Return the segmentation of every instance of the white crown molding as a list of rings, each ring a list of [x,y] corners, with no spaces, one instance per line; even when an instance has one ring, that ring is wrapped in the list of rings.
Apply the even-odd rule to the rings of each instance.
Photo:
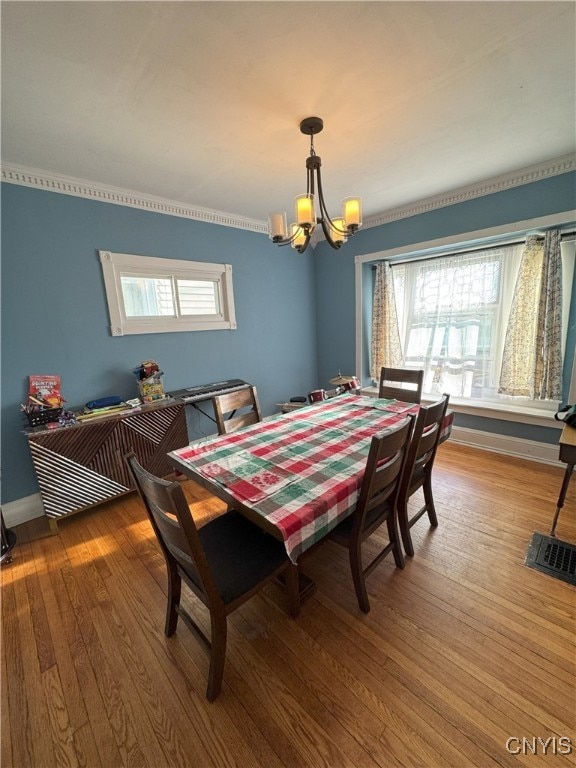
[[[516,187],[576,170],[576,155],[570,154],[546,162],[530,166],[520,170],[460,188],[447,193],[423,199],[417,202],[392,209],[368,217],[363,223],[366,228],[378,226],[398,220],[428,212],[432,210],[456,204]]]
[[[2,164],[2,181],[19,185],[120,205],[180,217],[267,234],[268,230],[266,223],[232,214],[194,206],[188,204],[143,194],[134,191],[103,185],[96,183],[25,167],[19,167],[9,164]]]
[[[2,181],[49,191],[186,218],[267,234],[268,230],[266,222],[157,197],[26,167],[20,167],[10,164],[2,164]],[[364,228],[370,228],[427,212],[576,170],[576,155],[570,154],[559,158],[535,165],[439,195],[430,197],[367,217],[364,222]],[[312,245],[324,239],[323,234],[317,227]]]

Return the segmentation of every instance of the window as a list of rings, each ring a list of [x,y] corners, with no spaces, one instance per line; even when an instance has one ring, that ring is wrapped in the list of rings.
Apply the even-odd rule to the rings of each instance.
[[[112,335],[222,329],[236,329],[232,282],[232,269],[230,265],[166,259],[99,251],[103,271],[110,318]]]
[[[405,367],[425,369],[424,392],[431,394],[446,392],[458,397],[476,398],[497,397],[503,345],[514,285],[522,254],[522,246],[513,245],[393,266],[392,270]]]
[[[401,249],[379,254],[379,259],[389,264],[398,319],[402,360],[395,364],[425,371],[424,394],[435,400],[442,392],[450,392],[452,404],[458,401],[463,407],[490,409],[495,412],[536,413],[553,413],[559,401],[552,399],[534,399],[530,396],[503,394],[501,374],[505,342],[515,289],[526,242],[526,234],[518,232],[514,238],[488,229],[484,246],[480,237],[458,243],[452,251],[441,241],[420,244],[420,249],[411,251]],[[374,286],[374,270],[370,270],[371,278],[364,268],[376,262],[373,256],[357,257],[356,282],[360,303],[357,307],[357,369],[372,376],[380,363],[364,358],[364,350],[371,347],[370,336],[363,337],[363,330],[370,334],[371,325],[368,307],[372,306]],[[573,235],[565,229],[561,246],[562,274],[562,330],[561,343],[568,371],[573,363],[576,371],[573,345],[567,345],[571,304],[576,285],[574,278],[576,244]],[[531,336],[530,328],[526,326],[526,335]]]

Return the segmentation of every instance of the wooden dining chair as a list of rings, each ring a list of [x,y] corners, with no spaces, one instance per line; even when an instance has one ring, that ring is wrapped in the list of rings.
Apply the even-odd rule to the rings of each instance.
[[[219,434],[228,434],[242,428],[262,421],[262,415],[258,399],[256,387],[252,386],[234,392],[213,396],[214,411]]]
[[[405,472],[401,482],[398,501],[398,521],[406,555],[413,556],[415,551],[409,529],[427,512],[431,527],[437,527],[438,523],[432,491],[432,471],[449,401],[449,394],[444,394],[441,400],[428,406],[421,406],[416,421],[407,459]],[[421,487],[424,495],[424,505],[410,518],[408,508],[409,498]]]
[[[404,568],[404,558],[400,544],[396,508],[397,498],[401,476],[405,464],[414,417],[410,414],[389,432],[373,436],[358,500],[354,512],[334,529],[329,535],[332,540],[348,548],[350,565],[356,594],[360,609],[367,614],[370,608],[365,579],[375,567],[392,551],[397,568]],[[365,568],[362,564],[362,545],[383,523],[387,523],[388,535],[388,542],[370,562]]]
[[[421,400],[424,374],[424,370],[402,369],[396,368],[382,367],[380,377],[378,398],[389,398],[407,402],[411,402],[419,404]],[[406,384],[411,385],[408,387],[402,386]]]
[[[226,652],[227,634],[227,616],[260,590],[274,578],[283,575],[289,597],[291,615],[296,617],[299,611],[299,593],[298,570],[289,560],[283,543],[269,535],[235,511],[230,511],[197,528],[180,485],[159,478],[145,471],[137,461],[134,452],[125,456],[125,460],[147,512],[165,559],[168,578],[167,607],[164,633],[169,637],[176,631],[178,616],[210,648],[210,661],[206,697],[212,702],[221,692]],[[182,579],[208,610],[210,615],[211,632],[209,639],[190,615],[180,604]]]

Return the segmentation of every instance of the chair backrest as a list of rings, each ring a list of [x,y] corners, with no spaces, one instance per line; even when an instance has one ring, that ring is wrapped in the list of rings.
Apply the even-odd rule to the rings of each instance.
[[[381,371],[379,387],[379,398],[390,398],[420,404],[423,384],[424,370],[419,370],[392,368],[383,367]],[[402,386],[404,384],[409,384],[410,388]]]
[[[262,421],[262,416],[257,394],[256,388],[252,386],[241,390],[213,397],[213,405],[219,434],[227,434],[256,423]],[[249,408],[248,412],[244,409],[240,414],[234,415],[237,410]]]
[[[221,599],[195,524],[183,491],[179,484],[156,477],[143,469],[132,452],[124,457],[139,494],[142,499],[169,569],[179,566],[187,575],[189,585],[204,603],[212,605]]]
[[[405,418],[389,432],[377,434],[372,437],[368,458],[355,513],[354,527],[359,527],[367,536],[379,525],[380,513],[395,506],[402,475],[407,458],[408,448],[415,416],[410,415]]]
[[[442,399],[428,406],[421,406],[416,421],[407,459],[406,468],[400,492],[401,497],[407,501],[410,495],[422,485],[427,475],[431,473],[447,410],[450,395],[444,394]]]

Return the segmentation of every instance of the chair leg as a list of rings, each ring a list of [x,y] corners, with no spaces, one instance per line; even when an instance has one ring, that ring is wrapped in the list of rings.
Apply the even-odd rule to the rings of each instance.
[[[362,564],[361,549],[361,544],[359,540],[357,543],[350,541],[349,548],[349,559],[352,576],[359,607],[365,613],[370,613],[370,605],[367,592]]]
[[[300,591],[299,566],[290,562],[286,571],[286,586],[289,599],[290,613],[293,618],[296,619],[300,612]]]
[[[219,695],[221,691],[225,663],[227,639],[227,620],[225,614],[217,615],[215,611],[211,611],[211,636],[210,663],[206,696],[209,701],[214,701]]]
[[[432,490],[431,476],[427,476],[423,486],[424,497],[427,511],[431,526],[434,527],[438,527],[438,521],[435,508]]]
[[[402,540],[405,552],[407,556],[412,557],[414,556],[414,549],[411,537],[407,506],[404,505],[399,507],[398,512],[398,521]]]
[[[165,626],[165,635],[169,637],[174,634],[177,626],[178,618],[178,614],[177,610],[180,604],[181,590],[181,578],[177,571],[176,566],[172,563],[168,563],[167,567],[168,583],[167,608]]]
[[[387,519],[387,524],[389,540],[392,545],[392,550],[396,566],[401,569],[404,569],[405,565],[404,556],[400,544],[400,537],[396,515],[389,515]]]

